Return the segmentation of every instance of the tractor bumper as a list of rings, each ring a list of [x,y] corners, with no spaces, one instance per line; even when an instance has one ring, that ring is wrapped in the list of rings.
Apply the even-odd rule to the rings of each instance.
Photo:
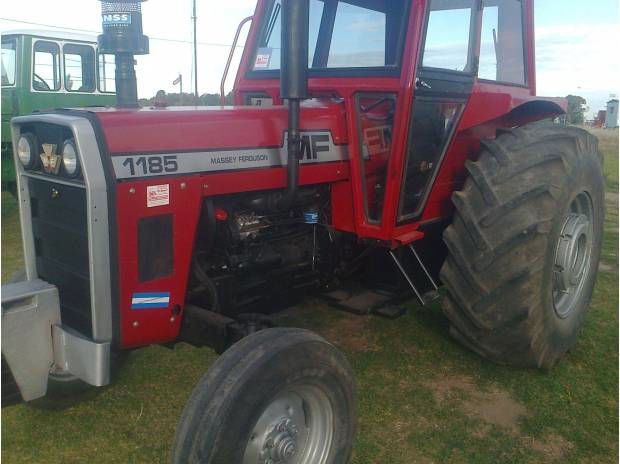
[[[68,373],[94,386],[102,386],[109,383],[109,375],[110,343],[96,343],[61,325],[60,308],[57,288],[43,280],[35,279],[1,286],[2,321],[2,356],[10,371],[23,400],[29,401],[46,395],[49,374],[53,370]]]

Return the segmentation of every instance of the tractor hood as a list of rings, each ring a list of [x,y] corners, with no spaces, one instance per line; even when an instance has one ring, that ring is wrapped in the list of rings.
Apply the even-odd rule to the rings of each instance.
[[[288,111],[285,106],[260,107],[250,106],[236,107],[183,107],[145,108],[133,110],[110,108],[88,108],[99,119],[110,155],[141,153],[185,152],[250,148],[282,147],[284,143]],[[344,105],[330,100],[310,100],[302,106],[302,132],[329,131],[334,144],[342,145],[347,143],[345,110]]]

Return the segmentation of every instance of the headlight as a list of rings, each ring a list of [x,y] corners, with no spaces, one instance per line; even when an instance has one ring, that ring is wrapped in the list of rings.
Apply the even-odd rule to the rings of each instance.
[[[79,162],[77,154],[77,149],[75,143],[73,139],[69,139],[64,142],[62,150],[62,158],[64,170],[67,175],[71,177],[76,177],[79,173],[80,169]]]
[[[36,145],[34,135],[27,133],[21,135],[18,141],[17,148],[17,153],[20,160],[22,164],[25,168],[33,168],[37,160],[36,156],[36,151],[35,149]]]

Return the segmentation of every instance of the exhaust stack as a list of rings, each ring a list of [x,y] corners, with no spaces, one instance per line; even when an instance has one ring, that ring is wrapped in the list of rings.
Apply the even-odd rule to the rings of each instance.
[[[117,99],[117,106],[127,108],[138,107],[136,72],[134,68],[134,55],[149,54],[149,41],[147,36],[143,35],[141,4],[144,0],[101,0],[102,10],[102,23],[103,33],[98,36],[98,44],[101,53],[114,54],[116,67],[115,76]]]
[[[281,98],[289,101],[288,117],[288,187],[287,192],[282,202],[282,209],[290,208],[294,201],[297,192],[299,179],[299,157],[302,150],[302,140],[300,132],[300,102],[308,97],[309,16],[309,0],[282,0],[281,39],[282,48],[281,59],[281,75],[280,90]]]

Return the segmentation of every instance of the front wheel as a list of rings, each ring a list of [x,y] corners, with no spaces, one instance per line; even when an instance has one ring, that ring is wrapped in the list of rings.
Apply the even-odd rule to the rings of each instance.
[[[345,357],[333,346],[317,335],[305,330],[276,328],[264,330],[243,339],[224,353],[195,387],[178,424],[171,459],[174,464],[187,463],[225,464],[346,464],[350,459],[357,419],[355,382],[351,368]]]

